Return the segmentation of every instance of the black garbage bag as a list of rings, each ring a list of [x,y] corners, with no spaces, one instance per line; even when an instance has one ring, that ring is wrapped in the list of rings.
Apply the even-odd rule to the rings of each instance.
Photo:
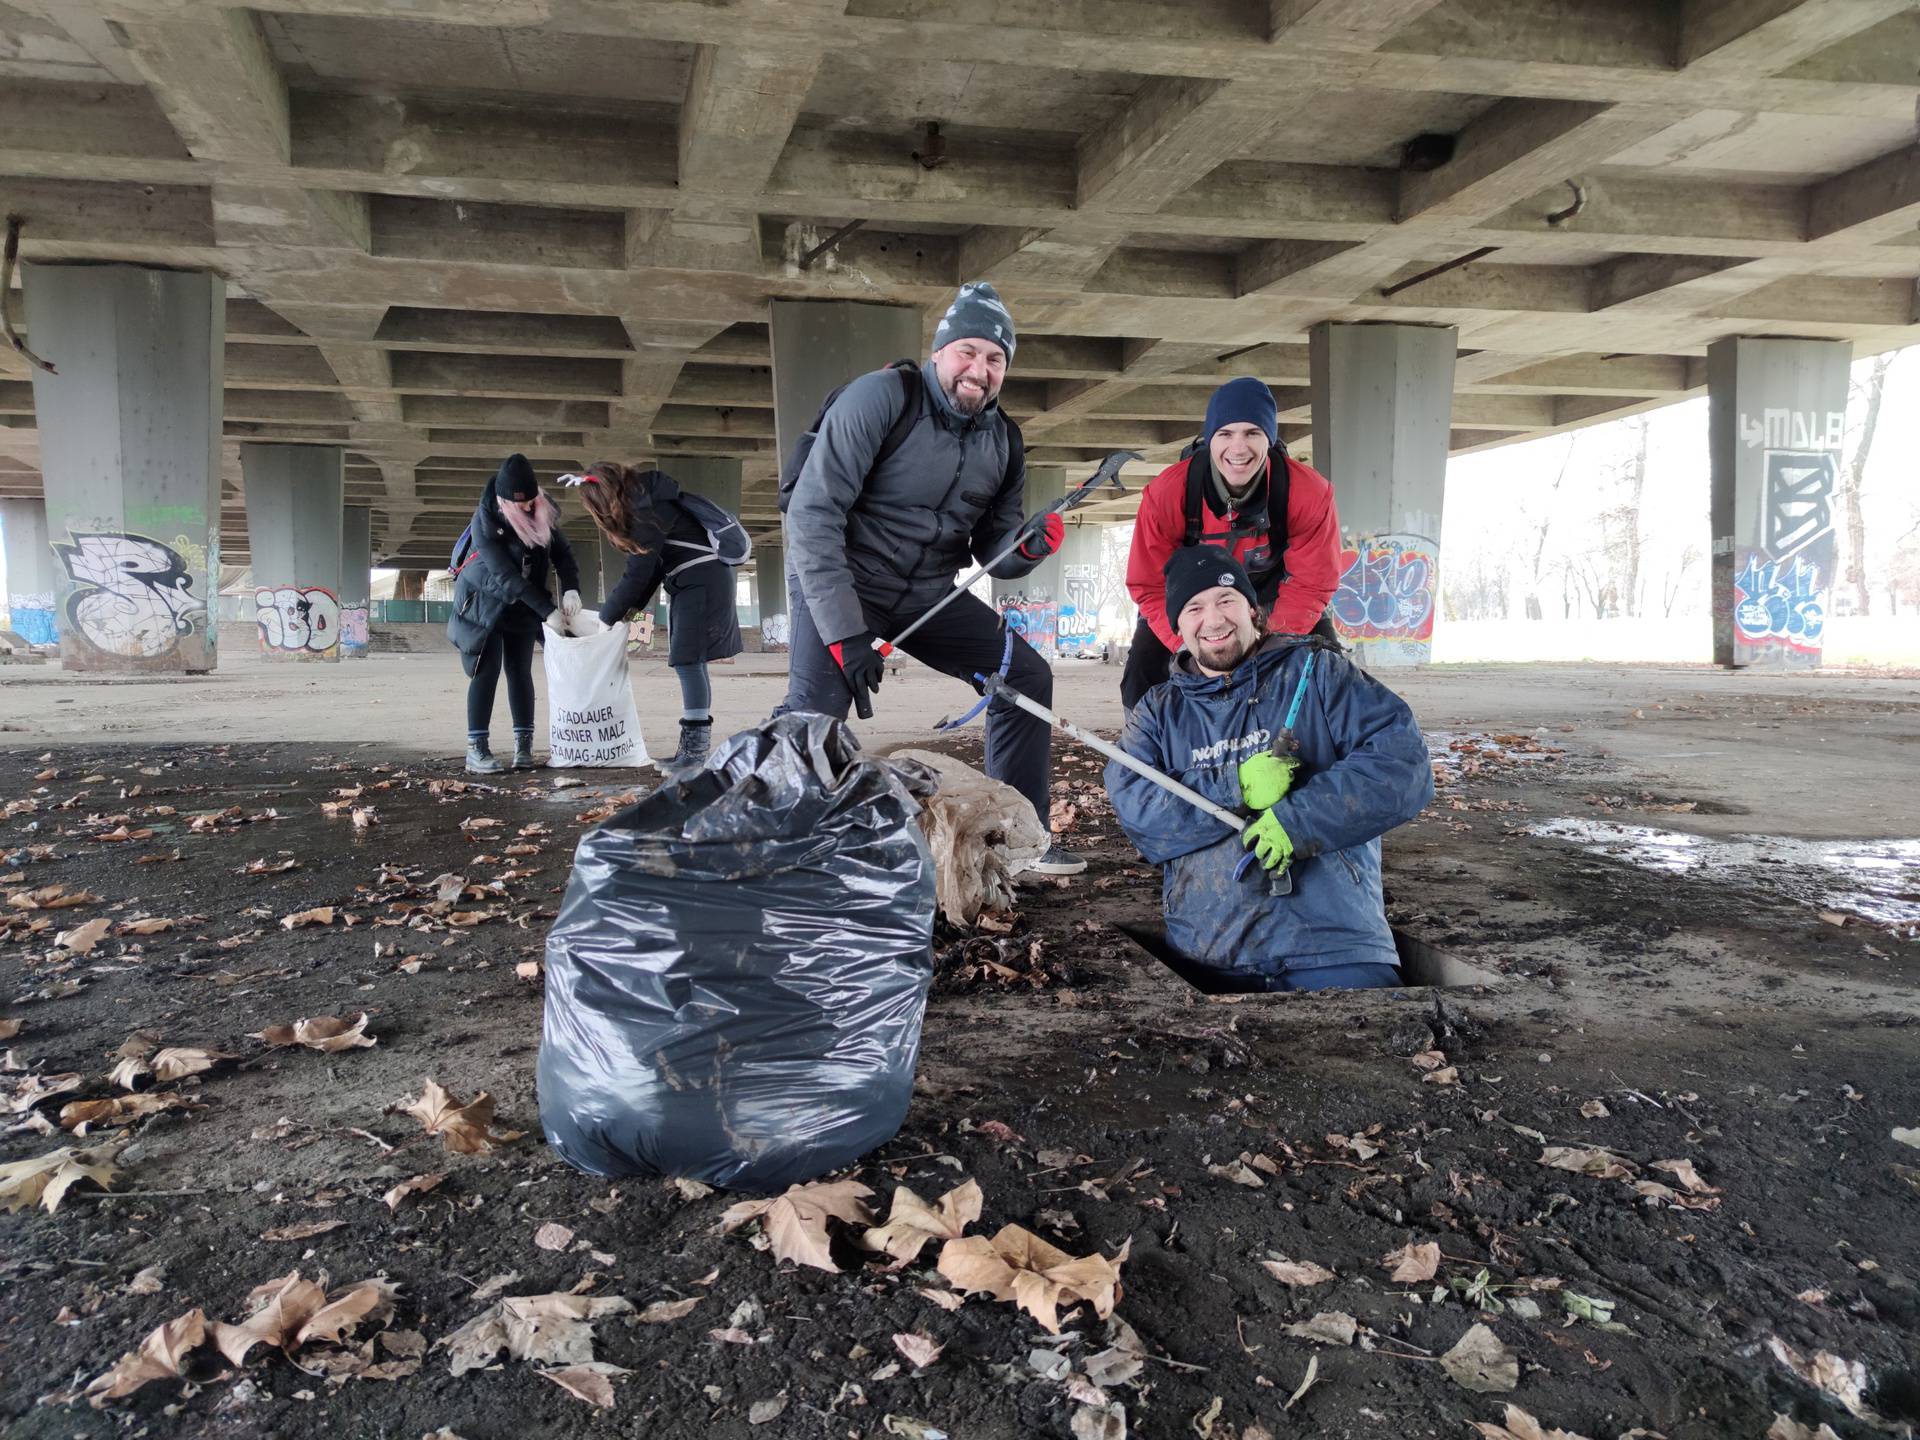
[[[537,1067],[541,1121],[549,1142],[571,1165],[604,1176],[661,1174],[766,1194],[845,1166],[895,1135],[909,1105],[931,967],[936,872],[916,816],[936,782],[924,767],[865,758],[845,723],[819,714],[789,714],[728,739],[702,770],[660,789],[582,836],[562,908],[548,936],[543,1038]]]

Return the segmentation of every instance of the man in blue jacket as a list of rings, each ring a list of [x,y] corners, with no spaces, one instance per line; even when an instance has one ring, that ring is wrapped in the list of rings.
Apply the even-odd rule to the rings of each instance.
[[[1167,602],[1183,643],[1168,679],[1141,699],[1120,741],[1122,749],[1220,804],[1255,816],[1242,835],[1114,762],[1104,778],[1120,822],[1144,858],[1163,866],[1168,942],[1182,956],[1246,990],[1306,990],[1399,984],[1394,941],[1383,910],[1380,835],[1414,818],[1434,794],[1428,751],[1411,712],[1399,697],[1314,637],[1267,634],[1252,582],[1230,552],[1195,545],[1177,551],[1165,566]],[[1292,893],[1270,896],[1260,868],[1236,875],[1249,850],[1265,870],[1291,869]],[[1275,749],[1290,715],[1294,749],[1276,755]]]

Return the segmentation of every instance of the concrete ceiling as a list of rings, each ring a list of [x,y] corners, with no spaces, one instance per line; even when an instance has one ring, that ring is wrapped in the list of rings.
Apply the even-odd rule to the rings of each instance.
[[[1853,339],[1862,354],[1920,341],[1919,5],[1909,0],[1055,0],[951,8],[910,0],[408,0],[280,0],[270,12],[206,0],[0,0],[0,210],[25,216],[28,260],[120,260],[215,269],[228,277],[226,557],[245,554],[236,444],[256,437],[344,444],[351,502],[373,506],[376,554],[388,562],[441,564],[483,477],[512,448],[548,471],[598,457],[738,456],[745,462],[747,519],[770,529],[775,458],[766,301],[843,298],[917,305],[931,323],[960,279],[993,278],[1014,307],[1022,342],[1005,397],[1036,459],[1078,466],[1121,445],[1170,459],[1220,377],[1255,372],[1275,386],[1289,437],[1308,441],[1307,327],[1326,319],[1458,326],[1456,452],[1588,424],[1697,393],[1710,341],[1737,332]],[[0,495],[41,493],[28,369],[0,351]],[[1431,173],[1402,172],[1401,147],[1423,131],[1454,135],[1455,159]],[[947,162],[929,171],[911,158],[930,120],[947,136]],[[1382,289],[1485,246],[1494,253],[1388,295]],[[808,270],[797,258],[852,219],[864,225]]]

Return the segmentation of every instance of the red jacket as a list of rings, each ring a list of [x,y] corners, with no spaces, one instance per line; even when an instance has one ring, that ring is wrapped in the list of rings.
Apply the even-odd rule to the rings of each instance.
[[[1270,628],[1279,633],[1307,633],[1319,621],[1338,585],[1339,527],[1331,482],[1310,467],[1289,459],[1287,547],[1284,560],[1286,574],[1270,613]],[[1187,468],[1185,459],[1166,468],[1147,485],[1138,510],[1127,568],[1127,588],[1153,631],[1171,651],[1181,649],[1180,638],[1165,609],[1164,570],[1167,562],[1185,537]],[[1201,508],[1202,543],[1221,544],[1230,526],[1203,501]],[[1264,534],[1245,536],[1233,546],[1237,559],[1264,541]]]

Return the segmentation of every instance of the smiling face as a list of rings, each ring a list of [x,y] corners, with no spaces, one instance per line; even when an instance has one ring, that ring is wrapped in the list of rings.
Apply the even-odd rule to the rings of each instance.
[[[967,338],[951,342],[932,354],[936,375],[946,396],[957,412],[967,416],[976,415],[1000,393],[1008,363],[1005,351],[995,342],[977,338]]]
[[[1246,490],[1264,470],[1271,445],[1264,429],[1250,422],[1237,422],[1221,426],[1210,438],[1209,449],[1214,468],[1230,491],[1237,493]]]
[[[1218,586],[1195,595],[1181,610],[1176,623],[1184,647],[1194,658],[1202,673],[1214,676],[1225,674],[1248,655],[1259,639],[1252,606],[1243,593],[1230,586]]]

